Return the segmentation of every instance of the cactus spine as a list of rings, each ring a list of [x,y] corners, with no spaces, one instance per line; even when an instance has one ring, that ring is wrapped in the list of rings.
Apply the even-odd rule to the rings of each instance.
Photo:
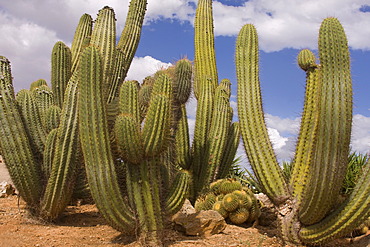
[[[349,52],[346,38],[343,28],[336,18],[327,18],[322,23],[319,34],[319,48],[320,64],[316,64],[316,57],[308,50],[302,50],[298,57],[299,66],[307,72],[305,103],[294,161],[292,175],[289,182],[290,192],[278,168],[270,145],[261,145],[269,142],[265,131],[258,78],[258,55],[257,38],[255,29],[252,25],[248,24],[243,27],[238,37],[236,52],[236,62],[238,81],[238,108],[242,135],[246,151],[255,173],[265,192],[274,203],[280,212],[279,217],[283,237],[287,242],[299,244],[321,244],[350,232],[369,215],[369,168],[367,168],[350,198],[338,206],[335,205],[346,170],[351,129],[352,113],[352,90],[349,63]],[[251,120],[255,116],[259,116],[259,120]],[[260,145],[257,140],[264,140]],[[255,52],[249,51],[252,46]],[[286,211],[287,206],[291,209]]]

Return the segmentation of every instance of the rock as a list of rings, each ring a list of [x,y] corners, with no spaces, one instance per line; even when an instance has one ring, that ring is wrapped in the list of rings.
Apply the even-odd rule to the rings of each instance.
[[[187,235],[196,236],[207,236],[220,233],[225,229],[227,225],[223,217],[216,211],[212,210],[208,210],[204,211],[203,210],[199,212],[187,213],[188,212],[182,213],[178,213],[173,217],[173,221],[178,229],[182,231]]]
[[[186,199],[182,207],[176,214],[172,216],[172,220],[170,221],[175,221],[173,220],[181,215],[189,215],[195,213],[196,213],[196,211],[193,206],[192,206],[190,201],[187,199]]]
[[[12,184],[11,184],[7,182],[1,182],[0,185],[0,198],[3,198],[8,196],[11,195],[15,194],[15,189]]]
[[[261,214],[258,220],[258,224],[262,226],[268,226],[277,227],[277,211],[274,205],[273,204],[265,194],[261,193],[257,194],[255,194],[256,198],[261,202]]]

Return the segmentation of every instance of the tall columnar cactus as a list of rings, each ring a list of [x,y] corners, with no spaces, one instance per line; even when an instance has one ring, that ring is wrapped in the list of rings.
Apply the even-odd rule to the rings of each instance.
[[[161,232],[164,227],[164,216],[176,212],[182,205],[185,199],[189,182],[189,174],[185,171],[180,171],[174,180],[170,190],[162,187],[161,158],[166,155],[171,141],[172,106],[173,102],[172,82],[167,75],[163,74],[157,77],[154,83],[143,126],[139,103],[139,84],[135,81],[124,82],[121,87],[119,97],[119,114],[114,125],[115,138],[119,153],[118,158],[123,161],[119,164],[126,172],[126,185],[122,185],[118,179],[113,152],[115,143],[111,143],[110,130],[107,119],[106,104],[103,94],[103,63],[97,50],[93,47],[87,47],[83,53],[81,62],[79,112],[80,118],[80,134],[88,178],[92,194],[99,209],[112,226],[123,232],[131,232],[137,229],[148,245],[161,246]],[[121,187],[126,187],[127,199],[121,194]]]
[[[15,96],[11,79],[10,64],[6,58],[1,57],[1,72],[0,96],[1,100],[0,119],[1,123],[0,136],[0,145],[5,162],[13,182],[26,202],[31,213],[47,220],[53,220],[57,218],[69,201],[73,188],[74,174],[76,163],[77,127],[77,115],[76,106],[77,100],[76,83],[72,81],[68,84],[64,101],[59,125],[53,131],[44,127],[48,124],[48,118],[42,118],[42,113],[53,107],[49,99],[50,90],[44,96],[42,92],[37,92],[38,88],[45,87],[44,82],[38,85],[32,84],[32,91],[22,90]]]
[[[370,215],[370,167],[366,168],[362,177],[348,200],[338,205],[339,192],[346,170],[350,139],[352,116],[352,89],[350,73],[350,61],[347,41],[343,28],[336,18],[327,18],[322,23],[319,34],[319,52],[320,64],[316,64],[316,58],[310,50],[302,50],[298,56],[299,66],[307,72],[305,103],[290,181],[285,182],[276,161],[266,130],[262,108],[260,87],[258,77],[258,43],[257,34],[253,25],[247,24],[240,31],[237,42],[236,55],[236,62],[238,82],[238,109],[241,131],[247,155],[258,180],[262,186],[263,190],[275,204],[279,212],[279,218],[283,237],[287,242],[303,244],[321,244],[350,232]]]
[[[115,20],[113,8],[105,7],[99,13],[93,30],[91,15],[85,14],[81,18],[75,33],[71,49],[61,42],[57,42],[53,49],[51,59],[52,68],[51,79],[52,91],[47,85],[46,80],[39,80],[31,84],[30,90],[21,90],[15,97],[11,78],[9,61],[3,57],[1,61],[2,86],[1,90],[2,108],[0,112],[1,124],[0,144],[3,156],[13,181],[33,214],[38,215],[47,220],[53,220],[57,218],[70,200],[74,187],[77,168],[82,169],[79,141],[77,129],[77,86],[80,75],[80,58],[84,49],[91,45],[97,47],[103,59],[103,69],[102,79],[105,83],[104,97],[106,103],[110,90],[115,91],[124,79],[125,70],[122,66],[122,57],[115,44]],[[131,16],[136,15],[140,16],[139,20],[128,20],[127,23],[137,27],[132,33],[128,32],[129,36],[137,36],[135,32],[140,32],[143,16],[145,12],[146,1],[140,0],[133,0],[129,12]],[[112,104],[110,115],[113,119],[118,113],[115,108],[116,103]],[[110,102],[117,102],[117,95],[115,94],[110,98]],[[126,55],[132,57],[135,50],[131,49]],[[137,38],[129,39],[132,43],[139,42]],[[137,8],[137,3],[140,3],[141,8]]]
[[[233,112],[230,106],[230,81],[225,79],[219,83],[217,71],[214,44],[213,20],[212,11],[212,0],[200,0],[197,7],[195,21],[195,34],[194,89],[194,93],[197,100],[197,104],[196,121],[193,141],[191,149],[188,147],[183,148],[182,164],[187,163],[182,167],[190,170],[192,175],[192,193],[191,197],[194,202],[199,193],[206,189],[213,180],[225,177],[235,155],[239,140],[239,128],[235,128],[238,124],[232,124]],[[178,140],[183,142],[182,145],[187,145],[188,134],[181,124],[181,128],[178,134]],[[184,125],[187,119],[182,119]],[[189,153],[190,149],[190,158],[188,157]],[[228,151],[227,155],[224,151]]]
[[[52,70],[51,77],[52,90],[53,90],[56,103],[59,107],[62,107],[64,95],[65,90],[68,82],[71,76],[72,60],[72,54],[70,48],[65,45],[64,43],[59,41],[54,46],[52,51],[51,62],[51,66]]]

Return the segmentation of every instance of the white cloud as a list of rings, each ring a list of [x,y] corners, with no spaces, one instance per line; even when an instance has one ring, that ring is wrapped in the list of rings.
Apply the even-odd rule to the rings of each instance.
[[[242,26],[247,23],[251,23],[255,25],[259,34],[261,49],[265,51],[277,51],[286,48],[316,48],[318,31],[320,24],[324,18],[331,16],[337,17],[341,22],[345,29],[347,34],[350,46],[356,49],[370,49],[369,41],[370,37],[370,31],[362,27],[370,25],[370,13],[365,13],[360,11],[361,6],[370,4],[368,0],[356,0],[352,1],[342,0],[335,0],[326,1],[318,0],[296,1],[277,0],[273,1],[265,0],[252,0],[245,2],[243,6],[227,6],[219,2],[214,2],[215,32],[218,35],[236,35]]]
[[[370,153],[370,117],[366,117],[362,115],[358,114],[357,114],[353,116],[353,121],[352,134],[351,143],[352,151],[356,151],[362,153]]]
[[[0,12],[0,32],[3,36],[0,40],[0,47],[1,55],[7,57],[11,62],[12,72],[14,79],[14,84],[17,91],[22,88],[27,88],[32,81],[42,78],[49,81],[50,77],[50,61],[51,51],[56,39],[56,32],[44,28],[34,23],[21,21],[21,20]]]
[[[146,16],[146,20],[149,21],[158,20],[156,19],[164,18],[177,19],[183,21],[188,21],[193,22],[195,11],[193,7],[188,3],[194,3],[194,1],[184,0],[148,0],[148,8]]]
[[[145,77],[152,75],[157,71],[168,67],[172,65],[171,63],[165,63],[150,56],[147,56],[143,57],[134,57],[134,58],[131,65],[126,79],[131,80],[136,80],[141,82]]]

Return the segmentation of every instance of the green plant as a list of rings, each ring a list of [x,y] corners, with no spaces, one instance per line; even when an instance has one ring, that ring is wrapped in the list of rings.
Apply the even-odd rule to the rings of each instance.
[[[327,18],[322,23],[319,34],[319,50],[320,64],[316,64],[316,58],[310,50],[302,50],[298,56],[298,63],[307,73],[305,102],[301,123],[301,127],[295,154],[290,181],[286,181],[278,164],[269,140],[263,114],[258,69],[258,39],[256,30],[252,24],[245,25],[241,30],[237,39],[236,56],[236,63],[238,82],[238,112],[242,136],[248,158],[262,190],[277,207],[282,235],[286,242],[300,244],[321,244],[350,232],[369,216],[370,202],[370,169],[367,165],[348,199],[338,205],[338,198],[345,174],[347,169],[352,117],[352,89],[351,85],[349,52],[346,38],[343,28],[336,18]]]
[[[233,111],[230,105],[231,85],[230,80],[224,79],[219,84],[217,72],[215,56],[212,11],[212,0],[200,0],[197,7],[195,19],[195,46],[194,79],[193,88],[197,103],[196,121],[193,142],[190,148],[186,110],[184,106],[182,110],[182,116],[176,138],[176,143],[179,150],[178,164],[184,169],[189,170],[192,177],[191,192],[190,198],[194,202],[195,200],[202,191],[206,190],[210,183],[216,179],[226,177],[228,174],[238,146],[240,136],[238,123],[232,123]]]
[[[32,83],[29,90],[20,90],[15,97],[9,62],[5,57],[1,57],[1,80],[0,97],[2,101],[0,112],[1,125],[0,130],[0,141],[1,151],[12,179],[32,214],[39,216],[46,220],[53,220],[57,218],[71,199],[75,184],[77,169],[79,170],[77,181],[79,192],[86,190],[85,174],[81,155],[78,135],[77,100],[77,87],[80,68],[80,58],[83,50],[91,45],[97,48],[103,57],[104,70],[104,95],[112,112],[109,118],[114,118],[116,113],[115,109],[117,105],[117,89],[123,81],[139,41],[140,31],[146,7],[146,1],[138,0],[132,0],[129,10],[129,18],[123,31],[124,36],[120,40],[119,45],[115,46],[115,15],[113,9],[109,7],[105,7],[99,11],[94,27],[91,16],[86,13],[82,16],[77,27],[71,49],[61,42],[57,42],[52,50],[51,61],[51,82],[52,90],[48,87],[46,81],[41,79]]]
[[[118,115],[112,125],[109,124],[108,105],[104,96],[104,74],[103,59],[95,47],[91,46],[84,50],[80,64],[81,73],[79,73],[79,100],[80,134],[88,179],[93,197],[99,210],[113,227],[122,232],[132,233],[136,230],[145,245],[162,246],[162,238],[161,234],[164,227],[165,216],[171,215],[180,209],[187,195],[190,176],[186,170],[180,170],[174,177],[168,176],[171,172],[171,164],[175,158],[171,155],[175,148],[174,141],[175,130],[177,126],[175,119],[176,114],[180,109],[177,104],[180,100],[187,101],[181,92],[174,92],[173,87],[184,87],[175,83],[185,83],[171,78],[164,72],[157,73],[151,86],[149,99],[144,108],[140,107],[140,102],[146,101],[138,97],[147,95],[140,93],[140,87],[137,81],[125,81],[119,89],[119,98]],[[125,181],[120,180],[120,171],[124,171]],[[184,62],[189,64],[189,61],[182,61],[177,64],[181,68]]]
[[[210,210],[212,209],[219,212],[225,219],[229,219],[233,224],[252,223],[260,217],[260,206],[252,191],[247,187],[243,187],[239,181],[231,178],[219,179],[210,184],[209,192],[204,193],[198,197],[195,203],[195,208],[197,211],[204,210]]]
[[[38,85],[33,84],[31,90],[21,90],[15,97],[11,76],[10,63],[5,57],[1,57],[0,80],[0,141],[1,151],[10,175],[20,195],[25,201],[29,210],[33,215],[41,217],[46,220],[53,220],[58,217],[70,200],[73,190],[74,180],[78,157],[76,150],[78,144],[77,123],[77,84],[72,80],[68,83],[58,124],[52,124],[53,119],[42,114],[52,108],[53,96],[51,90],[42,83]],[[51,125],[56,128],[46,128]],[[39,90],[42,86],[44,90]]]
[[[349,154],[348,161],[348,165],[346,173],[341,190],[341,194],[348,195],[353,191],[365,168],[365,166],[368,166],[369,156],[367,155],[356,153],[357,152],[353,152]]]

